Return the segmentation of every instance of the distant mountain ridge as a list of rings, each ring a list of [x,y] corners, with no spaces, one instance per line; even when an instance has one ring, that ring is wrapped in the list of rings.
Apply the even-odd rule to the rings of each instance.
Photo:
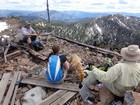
[[[62,11],[50,10],[50,16],[51,22],[64,22],[69,23],[73,22],[82,21],[85,19],[85,20],[90,19],[96,18],[97,17],[106,16],[110,14],[116,14],[116,12],[93,12],[95,13],[90,12],[76,11]],[[0,10],[0,17],[16,16],[20,18],[22,17],[22,19],[26,19],[31,21],[33,19],[34,21],[33,17],[37,19],[38,17],[40,21],[42,18],[43,20],[47,20],[48,19],[47,12],[48,11],[27,11],[21,10],[23,11],[19,10]],[[133,16],[140,17],[140,13],[120,13],[128,16]]]
[[[0,10],[0,17],[4,17],[13,16],[26,16],[31,13],[35,11],[31,11],[21,10]]]
[[[56,34],[61,36],[65,38],[68,38],[74,40],[78,42],[85,43],[91,45],[103,47],[114,48],[121,48],[126,46],[130,44],[136,44],[140,45],[140,40],[139,42],[140,36],[140,18],[135,17],[131,16],[127,16],[120,14],[113,14],[115,15],[111,15],[99,17],[93,19],[85,22],[79,22],[67,25],[61,26],[57,26],[52,29]]]

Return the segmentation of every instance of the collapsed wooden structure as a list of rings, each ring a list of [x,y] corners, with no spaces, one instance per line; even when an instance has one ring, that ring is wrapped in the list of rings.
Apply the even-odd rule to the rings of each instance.
[[[16,94],[18,87],[17,81],[19,81],[21,76],[21,72],[15,72],[13,76],[12,77],[12,81],[10,81],[10,79],[11,73],[5,73],[2,77],[1,81],[0,82],[0,94],[1,92],[0,97],[0,104],[3,105],[9,105],[9,103],[12,105],[16,104],[14,103],[15,101]],[[7,89],[8,85],[10,85],[9,88],[8,87]],[[8,92],[7,90],[8,88]]]
[[[22,78],[22,76],[21,71],[16,71],[12,76],[12,73],[4,73],[0,78],[0,105],[14,105],[15,103],[15,99],[19,85],[22,84],[29,84],[31,85],[44,87],[58,89],[57,91],[42,101],[39,105],[55,105],[60,104],[58,105],[63,105],[73,97],[79,92],[79,88],[78,84],[74,83],[64,83],[66,82],[59,84],[52,84],[48,83],[45,79],[36,79],[32,77],[30,77]],[[12,42],[12,46],[17,47],[15,48],[19,49],[9,54],[5,55],[7,59],[11,59],[22,54],[22,53],[29,54],[32,56],[34,56],[41,60],[45,61],[47,58],[47,57],[29,48],[24,46],[20,46],[13,43]],[[65,40],[69,42],[77,44],[81,46],[88,47],[91,49],[94,49],[99,52],[105,54],[116,55],[117,57],[121,57],[119,53],[111,51],[104,49],[102,49],[97,47],[84,44],[80,43],[67,39],[57,36],[52,35],[53,37],[57,37],[57,38]],[[5,60],[1,60],[0,62],[2,62]],[[47,35],[49,34],[45,34],[43,35]],[[24,49],[24,50],[22,49],[23,47]],[[20,105],[20,103],[18,104]]]
[[[27,78],[22,79],[22,76],[20,71],[16,72],[15,72],[13,76],[11,73],[7,73],[3,74],[2,78],[0,82],[0,105],[14,105],[15,103],[16,94],[18,89],[18,86],[21,84],[30,84],[32,85],[44,87],[58,89],[58,91],[57,91],[42,101],[39,105],[55,105],[60,104],[58,105],[63,105],[70,99],[77,94],[79,90],[78,85],[79,84],[71,83],[64,83],[66,82],[59,84],[51,84],[46,81],[48,80],[42,79],[34,79],[33,77]]]

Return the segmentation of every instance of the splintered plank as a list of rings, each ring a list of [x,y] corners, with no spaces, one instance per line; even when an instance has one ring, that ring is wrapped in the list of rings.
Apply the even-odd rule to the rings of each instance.
[[[29,51],[31,54],[32,55],[42,60],[46,60],[47,58],[47,57],[31,49],[29,49]]]
[[[40,79],[36,80],[33,78],[24,78],[26,79],[22,79],[21,83],[28,84],[30,84],[40,86],[51,88],[53,88],[65,90],[69,90],[78,92],[79,91],[79,87],[78,84],[68,83],[64,83],[66,82],[57,84],[47,83],[49,82],[45,79]]]
[[[68,91],[67,93],[62,96],[54,102],[51,104],[49,105],[63,105],[74,96],[78,93],[76,92]]]
[[[19,85],[16,85],[15,88],[14,93],[12,98],[11,105],[14,105],[15,104],[15,100],[18,88]],[[21,79],[21,71],[20,71],[18,76],[17,81],[20,81]]]
[[[10,73],[5,73],[2,78],[0,82],[0,104],[1,104],[5,91],[9,81],[10,77]]]
[[[10,59],[18,56],[22,54],[22,51],[18,50],[17,50],[12,53],[6,55],[7,59]]]
[[[62,96],[68,91],[66,90],[59,90],[57,91],[53,94],[42,101],[39,105],[49,105],[55,101]]]
[[[71,40],[67,38],[65,38],[55,35],[52,34],[50,35],[60,39],[65,40],[69,42],[74,43],[81,46],[87,47],[91,49],[93,49],[99,52],[106,54],[115,55],[119,57],[121,57],[121,56],[118,52],[112,51],[98,47],[90,45],[89,45],[82,43]],[[45,33],[44,34],[45,36]],[[47,35],[47,34],[46,33],[46,35]]]
[[[11,83],[8,91],[3,103],[3,105],[8,105],[11,98],[12,94],[13,93],[16,82],[18,74],[18,72],[15,72],[14,75],[13,79]]]

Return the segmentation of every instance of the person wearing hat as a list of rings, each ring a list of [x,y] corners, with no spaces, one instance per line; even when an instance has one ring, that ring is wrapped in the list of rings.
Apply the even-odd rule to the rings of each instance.
[[[26,21],[24,24],[24,25],[21,29],[21,31],[20,40],[26,43],[31,43],[31,42],[36,40],[37,33],[36,32],[31,26],[31,23],[30,23]]]
[[[30,47],[34,49],[35,51],[39,51],[43,49],[44,47],[42,43],[38,40],[36,40],[37,36],[37,34],[35,30],[31,27],[31,23],[30,23],[26,21],[25,20],[24,25],[21,29],[20,38],[19,44],[28,43],[29,43]]]
[[[95,85],[97,82],[97,80],[103,83],[103,84],[110,92],[116,96],[120,97],[124,97],[125,92],[129,90],[133,90],[140,82],[140,63],[138,62],[140,59],[140,50],[138,45],[128,45],[130,46],[121,49],[121,51],[122,61],[121,61],[117,64],[116,64],[110,68],[107,72],[99,70],[99,69],[94,66],[92,70],[93,71],[86,71],[86,72],[88,75],[84,80],[82,83],[82,88],[80,90],[80,94],[83,100],[86,101],[91,97],[93,96],[90,91],[90,86],[91,84]]]

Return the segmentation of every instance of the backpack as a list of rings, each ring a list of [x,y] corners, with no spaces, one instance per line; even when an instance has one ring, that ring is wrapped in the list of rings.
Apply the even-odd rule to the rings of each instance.
[[[61,67],[61,64],[59,56],[61,55],[51,55],[49,58],[48,65],[48,69],[46,71],[46,76],[49,81],[52,82],[56,83],[60,81],[63,77],[63,71]]]
[[[33,47],[34,50],[37,51],[43,50],[43,48],[44,48],[42,43],[40,41],[36,40],[35,41],[31,41],[33,42],[31,43]]]

